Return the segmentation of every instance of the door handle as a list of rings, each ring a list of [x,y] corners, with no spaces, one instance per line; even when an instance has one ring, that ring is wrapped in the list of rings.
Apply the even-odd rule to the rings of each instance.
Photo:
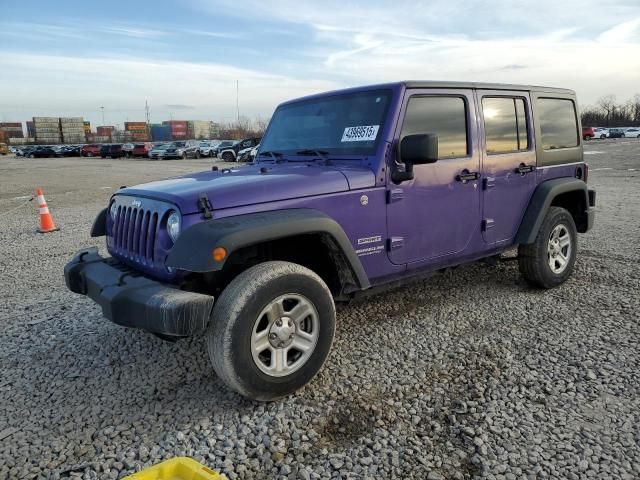
[[[521,163],[518,168],[515,169],[515,173],[519,173],[520,175],[524,175],[531,172],[535,171],[536,167],[533,165],[526,165],[523,163]]]
[[[471,181],[476,180],[480,178],[480,173],[478,172],[470,172],[469,170],[465,169],[462,172],[455,177],[456,180],[461,182],[465,184],[469,181]]]

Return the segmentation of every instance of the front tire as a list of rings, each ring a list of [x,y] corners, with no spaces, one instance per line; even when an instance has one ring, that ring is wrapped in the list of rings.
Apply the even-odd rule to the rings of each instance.
[[[240,274],[224,289],[213,310],[213,317],[206,334],[207,347],[213,367],[217,374],[228,387],[244,396],[254,400],[269,401],[288,395],[303,387],[318,373],[328,356],[333,340],[335,329],[335,307],[331,293],[322,279],[314,272],[298,264],[280,261],[270,261],[252,267]]]
[[[567,280],[573,272],[576,259],[577,247],[577,232],[574,220],[568,211],[560,207],[550,207],[534,242],[527,245],[520,245],[518,258],[520,272],[528,283],[539,288],[548,289],[558,286]]]
[[[226,152],[222,154],[222,160],[226,162],[232,162],[234,161],[234,157],[232,153],[228,152]]]

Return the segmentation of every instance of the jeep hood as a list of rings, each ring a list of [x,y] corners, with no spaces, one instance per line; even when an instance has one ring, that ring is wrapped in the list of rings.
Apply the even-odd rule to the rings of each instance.
[[[116,194],[144,197],[167,201],[176,204],[184,215],[200,212],[198,201],[201,194],[206,194],[214,210],[276,201],[343,192],[353,189],[374,187],[375,183],[375,175],[371,169],[359,166],[327,166],[303,163],[269,164],[264,163],[231,169],[195,173],[120,189]]]

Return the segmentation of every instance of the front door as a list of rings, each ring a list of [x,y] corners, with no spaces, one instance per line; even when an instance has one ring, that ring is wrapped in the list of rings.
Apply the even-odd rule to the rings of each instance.
[[[516,233],[535,187],[535,172],[536,162],[535,147],[531,133],[531,110],[528,92],[485,91],[478,89],[477,94],[482,117],[481,128],[483,132],[484,144],[482,150],[483,159],[482,166],[483,218],[482,222],[483,238],[486,243],[498,245],[511,242]]]
[[[404,182],[398,185],[390,184],[388,194],[388,207],[389,257],[393,264],[400,264],[430,260],[435,262],[449,255],[459,254],[467,249],[472,237],[480,228],[479,155],[477,149],[477,135],[474,96],[472,90],[409,90],[405,99],[396,136],[400,142],[406,135],[434,133],[438,136],[439,158],[435,163],[414,166],[414,180]]]

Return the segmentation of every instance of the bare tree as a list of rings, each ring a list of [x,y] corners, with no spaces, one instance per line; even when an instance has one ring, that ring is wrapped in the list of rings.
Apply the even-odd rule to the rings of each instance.
[[[598,99],[597,105],[600,109],[606,113],[606,126],[608,127],[610,124],[612,114],[615,110],[616,106],[616,99],[615,95],[609,94]]]

